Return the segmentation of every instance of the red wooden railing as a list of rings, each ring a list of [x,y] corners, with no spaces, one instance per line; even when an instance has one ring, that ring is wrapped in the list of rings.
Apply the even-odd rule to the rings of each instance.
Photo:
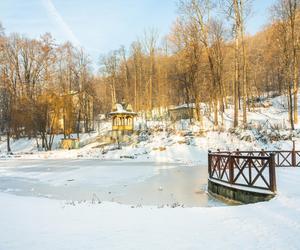
[[[214,153],[231,154],[232,154],[240,156],[268,156],[271,154],[275,154],[275,166],[278,167],[300,167],[300,151],[293,150],[289,151],[288,150],[284,151],[275,150],[273,151],[267,151],[263,150],[259,151],[241,151],[237,149],[237,150],[232,152],[226,151],[222,151],[222,152],[218,150],[218,151]]]
[[[236,152],[209,152],[208,157],[208,166],[209,178],[217,180],[222,182],[240,186],[260,189],[267,190],[274,192],[276,191],[276,181],[275,168],[276,164],[275,159],[276,154],[274,152],[260,151],[241,151],[237,150]]]

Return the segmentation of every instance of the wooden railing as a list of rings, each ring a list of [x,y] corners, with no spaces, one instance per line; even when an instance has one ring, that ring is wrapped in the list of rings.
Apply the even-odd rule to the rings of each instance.
[[[226,151],[218,151],[214,153],[231,154],[241,156],[269,156],[270,154],[274,154],[275,156],[275,166],[278,167],[300,167],[300,151],[293,150],[289,151],[288,150],[284,151],[276,151],[278,150],[271,151],[267,151],[263,150],[259,151],[241,151],[237,149],[237,150],[232,152]]]
[[[268,190],[274,192],[276,191],[275,159],[275,155],[273,152],[269,153],[264,151],[263,155],[256,152],[237,151],[232,153],[228,152],[214,152],[216,153],[209,152],[208,157],[208,166],[209,178],[226,183],[234,185],[259,189]]]

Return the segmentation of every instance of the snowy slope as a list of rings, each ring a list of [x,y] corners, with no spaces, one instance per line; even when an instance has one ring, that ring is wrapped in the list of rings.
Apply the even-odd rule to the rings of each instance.
[[[154,121],[149,121],[145,124],[152,130],[151,135],[147,141],[133,144],[118,150],[110,150],[115,146],[99,147],[100,143],[95,141],[99,133],[83,134],[80,137],[82,148],[70,151],[57,149],[62,135],[56,136],[53,146],[54,150],[50,152],[41,152],[37,150],[35,139],[26,139],[12,140],[11,146],[14,156],[6,156],[6,142],[4,137],[0,143],[0,158],[25,158],[30,159],[43,158],[78,159],[76,158],[93,159],[105,159],[138,158],[142,160],[170,162],[183,161],[183,162],[194,161],[206,162],[206,158],[207,150],[214,149],[234,150],[238,148],[242,150],[279,149],[285,149],[290,150],[292,146],[291,139],[296,140],[296,148],[300,143],[300,128],[291,133],[288,128],[289,128],[286,99],[284,96],[280,96],[269,100],[264,101],[266,107],[259,107],[248,113],[249,128],[245,130],[241,128],[231,130],[233,113],[231,109],[226,110],[223,122],[223,132],[213,131],[212,117],[205,117],[204,121],[205,133],[203,137],[197,135],[201,128],[196,124],[190,125],[188,120],[170,124],[170,122]],[[107,132],[110,128],[110,123],[103,123],[101,126],[101,134]],[[136,127],[145,127],[141,117],[136,122]],[[189,131],[196,134],[192,137],[183,135]],[[171,129],[172,132],[159,132],[167,128]],[[104,150],[108,154],[101,154]]]
[[[223,249],[300,249],[299,239],[300,227],[300,168],[277,169],[278,194],[272,201],[242,206],[180,208],[146,206],[142,207],[122,205],[110,202],[94,203],[83,201],[73,201],[69,202],[35,197],[16,196],[0,192],[0,250],[85,249]],[[207,164],[207,149],[234,150],[238,148],[242,150],[277,149],[291,149],[291,137],[288,128],[286,104],[282,97],[277,97],[269,101],[273,106],[266,108],[258,108],[253,112],[249,112],[250,129],[244,131],[239,128],[234,131],[228,131],[232,121],[232,110],[227,110],[224,122],[225,132],[212,131],[211,119],[205,118],[205,136],[199,136],[188,132],[200,132],[197,124],[192,126],[186,121],[174,125],[174,132],[153,131],[147,140],[117,149],[112,145],[102,149],[96,139],[97,134],[83,135],[82,139],[86,145],[77,150],[62,150],[56,149],[50,152],[37,152],[34,140],[21,139],[12,143],[13,156],[6,156],[5,151],[5,141],[0,142],[0,173],[3,182],[14,179],[22,183],[25,178],[41,185],[47,183],[58,188],[74,183],[73,179],[83,186],[93,185],[100,189],[115,183],[124,184],[144,180],[158,173],[158,169],[153,166],[157,163],[160,169],[173,167],[163,163],[180,163],[186,166]],[[96,159],[94,166],[88,163],[76,169],[72,164],[72,159]],[[148,128],[165,127],[163,122],[148,122]],[[292,136],[296,141],[296,146],[299,150],[300,137],[297,129]],[[29,159],[55,159],[51,166],[51,160],[45,161],[40,165]],[[113,168],[108,164],[113,160],[118,160],[119,166]],[[108,165],[104,162],[101,168],[96,164],[98,160],[107,160]],[[19,166],[24,161],[30,161],[30,166]],[[129,172],[121,163],[133,167]],[[61,138],[56,137],[55,146]],[[280,139],[270,139],[279,135]]]

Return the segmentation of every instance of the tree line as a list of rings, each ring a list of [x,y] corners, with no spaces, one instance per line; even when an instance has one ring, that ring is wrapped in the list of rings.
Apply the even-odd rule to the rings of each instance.
[[[103,97],[107,103],[121,102],[123,99],[133,104],[134,110],[147,112],[151,114],[151,110],[183,103],[206,103],[213,118],[213,125],[217,128],[223,124],[223,114],[226,108],[230,107],[234,110],[232,127],[242,126],[247,127],[247,112],[253,108],[255,100],[266,93],[283,94],[287,95],[290,126],[294,130],[294,124],[298,123],[297,99],[299,80],[299,47],[300,25],[299,0],[277,0],[269,12],[270,22],[263,30],[252,36],[246,33],[247,23],[251,14],[251,1],[243,0],[227,0],[223,1],[205,0],[180,0],[178,6],[179,15],[169,34],[160,41],[156,30],[149,30],[142,38],[135,41],[127,50],[123,47],[113,51],[102,57],[100,67]],[[204,112],[200,105],[196,105],[197,121],[202,122]]]
[[[161,113],[171,105],[196,103],[196,119],[201,126],[204,115],[211,115],[215,128],[223,127],[225,110],[229,108],[233,110],[233,127],[241,126],[248,127],[247,112],[253,109],[258,98],[266,94],[279,95],[286,95],[291,130],[298,121],[297,95],[299,82],[300,0],[277,0],[269,12],[270,22],[263,30],[252,36],[246,33],[251,7],[251,0],[178,0],[178,16],[169,33],[162,40],[155,29],[148,30],[143,37],[133,42],[129,48],[122,47],[100,57],[99,71],[96,75],[91,69],[91,61],[83,50],[75,47],[70,43],[58,44],[50,34],[46,34],[37,39],[31,39],[17,34],[5,35],[4,28],[0,25],[0,131],[7,135],[8,151],[10,151],[9,140],[12,137],[18,138],[22,136],[41,139],[42,143],[41,147],[47,150],[51,149],[55,134],[62,132],[65,138],[70,136],[75,123],[85,120],[87,125],[88,109],[84,97],[85,92],[94,97],[94,114],[109,112],[114,104],[124,100],[132,105],[135,111],[143,113],[146,117],[151,118],[154,109]],[[76,110],[72,106],[72,95],[77,95],[78,103]],[[59,119],[63,120],[63,131],[59,131],[57,124]]]
[[[85,107],[84,94],[87,91],[93,94],[92,81],[93,77],[90,68],[90,62],[87,55],[81,49],[77,49],[69,43],[58,45],[50,34],[45,34],[39,39],[31,39],[15,34],[6,37],[1,27],[0,47],[0,131],[6,134],[7,138],[7,148],[10,153],[10,137],[19,138],[25,136],[31,138],[41,139],[41,145],[37,145],[46,150],[51,150],[55,134],[63,133],[65,138],[70,136],[74,120],[83,118],[89,110]],[[74,109],[72,95],[76,95],[79,108]],[[62,118],[63,127],[62,131],[58,124]]]

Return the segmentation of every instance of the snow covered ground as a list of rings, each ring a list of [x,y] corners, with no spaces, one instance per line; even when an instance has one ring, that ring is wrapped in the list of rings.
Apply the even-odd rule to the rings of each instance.
[[[73,249],[162,249],[295,249],[299,249],[300,217],[300,192],[299,187],[300,169],[278,169],[278,183],[279,193],[277,197],[271,201],[249,205],[205,208],[160,208],[148,206],[139,208],[108,202],[97,203],[85,202],[66,202],[43,198],[23,197],[0,193],[1,208],[0,217],[0,249],[7,250]]]
[[[42,152],[37,150],[35,140],[21,139],[12,142],[13,156],[8,156],[5,152],[5,138],[0,144],[0,250],[83,249],[300,249],[299,235],[300,231],[300,168],[277,169],[278,196],[268,202],[239,206],[225,206],[209,198],[205,192],[206,182],[207,151],[211,149],[232,150],[291,149],[292,145],[291,139],[296,140],[296,148],[300,149],[300,129],[291,134],[288,128],[286,104],[281,96],[268,101],[272,106],[258,109],[248,114],[250,128],[246,130],[239,129],[229,131],[232,121],[232,110],[227,110],[224,119],[224,132],[212,131],[211,118],[205,118],[205,136],[196,135],[200,128],[196,125],[189,126],[186,122],[175,124],[173,132],[152,131],[147,140],[117,149],[110,146],[100,148],[96,133],[82,135],[81,140],[83,147],[77,150],[58,150],[59,136],[55,139],[54,151]],[[150,127],[163,126],[163,122],[148,123]],[[165,203],[155,203],[156,199]]]

